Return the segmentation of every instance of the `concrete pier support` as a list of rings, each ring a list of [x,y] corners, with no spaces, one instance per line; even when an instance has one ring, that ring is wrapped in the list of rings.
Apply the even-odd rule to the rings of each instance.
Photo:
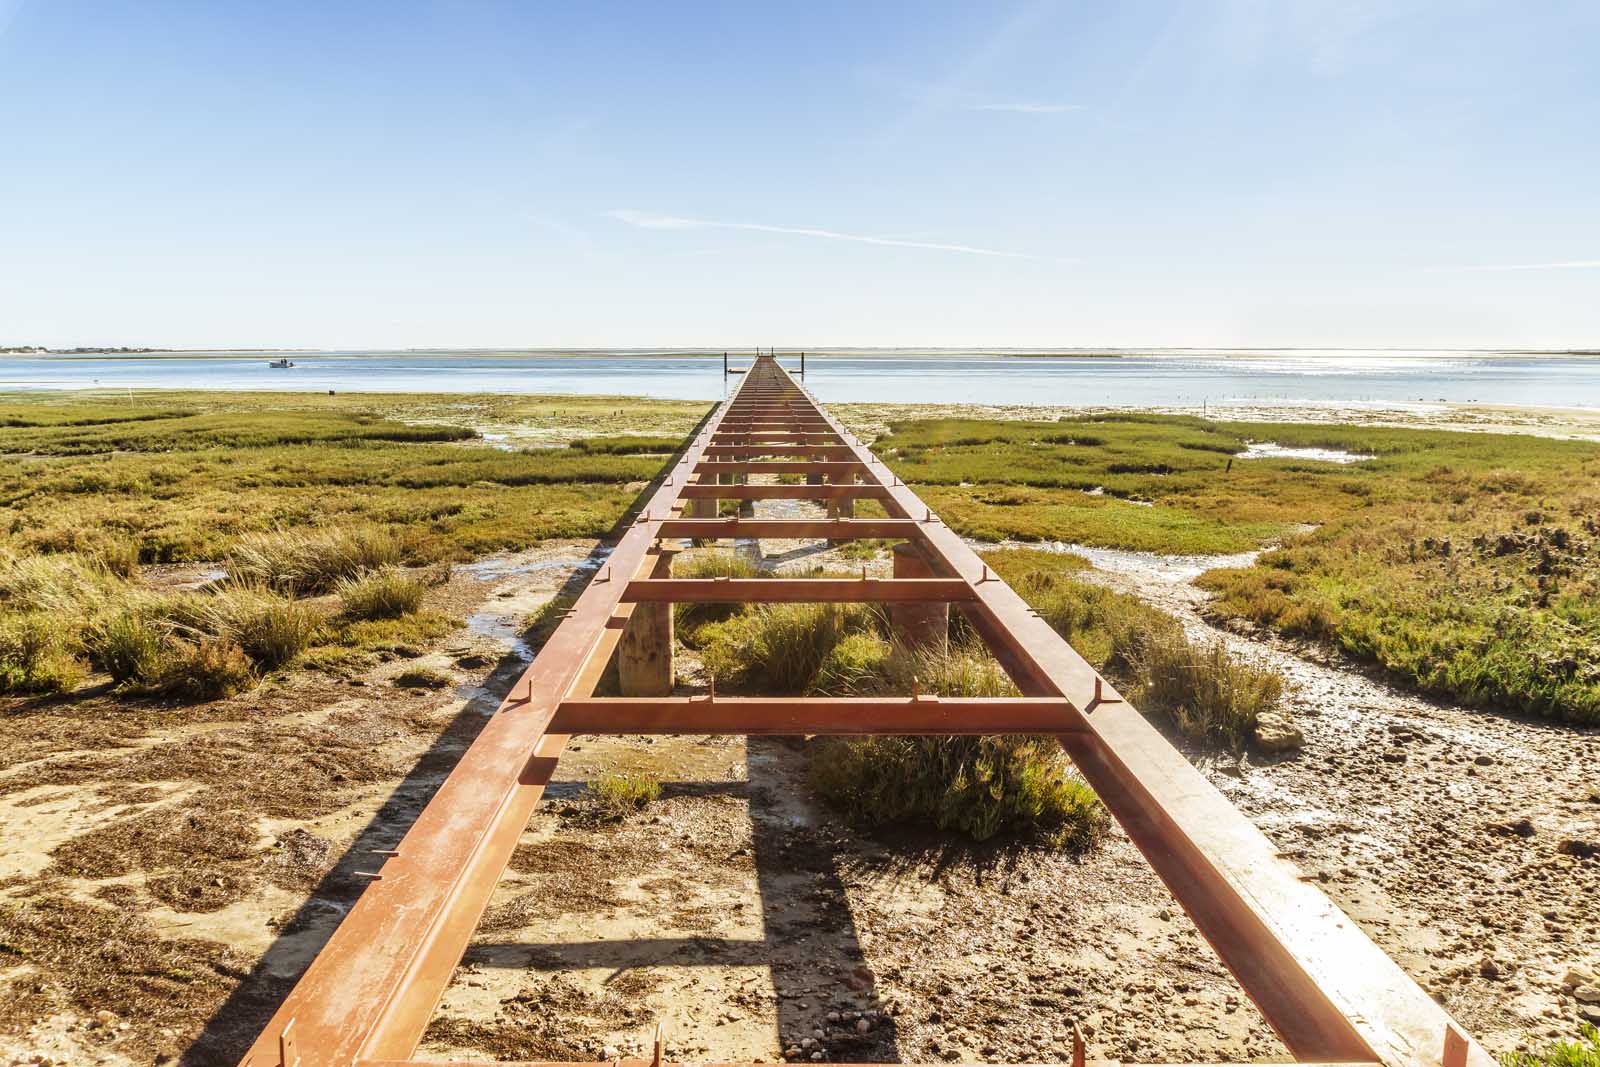
[[[739,500],[738,505],[738,517],[743,518],[755,518],[755,500]],[[732,477],[732,481],[736,484],[749,484],[749,474],[741,473]],[[742,462],[747,462],[752,458],[747,455],[738,457]]]
[[[637,603],[624,628],[616,652],[620,695],[639,697],[671,695],[675,682],[673,605],[669,603]],[[664,547],[649,575],[653,578],[670,578],[676,549]]]
[[[684,502],[682,513],[683,518],[716,518],[719,503],[716,499],[704,498],[693,498]],[[712,540],[700,538],[693,541],[694,546],[699,547],[712,543]]]
[[[892,640],[897,644],[914,649],[926,649],[942,652],[948,648],[949,617],[950,607],[948,603],[896,603],[888,606]],[[909,541],[894,545],[892,552],[894,578],[924,578],[937,577],[922,550]]]
[[[855,514],[855,499],[851,497],[828,498],[826,505],[826,511],[828,519],[853,518]],[[844,542],[837,539],[829,539],[828,545],[836,546]],[[856,479],[852,476],[846,479],[846,483],[853,485]]]

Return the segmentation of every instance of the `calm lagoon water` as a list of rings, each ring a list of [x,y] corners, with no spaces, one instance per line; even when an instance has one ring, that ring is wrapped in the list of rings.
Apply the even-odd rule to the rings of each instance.
[[[808,355],[806,384],[824,401],[1160,406],[1304,404],[1375,405],[1456,402],[1600,408],[1600,358],[1440,351],[1410,352],[1322,350],[1234,353],[1205,350],[1162,350],[1088,356],[881,353]],[[273,369],[267,365],[274,353],[209,353],[159,358],[0,356],[0,390],[161,388],[174,389],[611,394],[707,400],[724,394],[720,355],[645,355],[623,352],[580,356],[427,352],[292,352],[293,369]]]

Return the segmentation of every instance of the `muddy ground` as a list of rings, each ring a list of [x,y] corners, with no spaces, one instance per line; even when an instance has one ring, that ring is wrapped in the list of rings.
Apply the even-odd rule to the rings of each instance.
[[[1023,849],[967,849],[905,835],[857,835],[809,798],[805,741],[678,737],[575,740],[424,1040],[426,1054],[587,1060],[644,1051],[659,1019],[673,1058],[911,1060],[1065,1061],[1071,1023],[1082,1023],[1094,1056],[1153,1062],[1277,1059],[1285,1052],[1121,833],[1081,858]],[[437,596],[468,623],[442,642],[348,680],[298,671],[242,697],[196,708],[134,707],[98,695],[68,703],[6,701],[0,757],[0,1062],[232,1064],[359,892],[372,849],[392,846],[532,654],[521,635],[529,618],[570,579],[593,570],[592,544],[568,542],[463,568]],[[1302,753],[1266,761],[1190,751],[1212,780],[1409,971],[1494,1051],[1576,1032],[1580,1007],[1559,985],[1568,967],[1600,965],[1600,860],[1581,846],[1600,841],[1600,733],[1431,704],[1279,640],[1227,633],[1230,645],[1279,665],[1294,682],[1288,701],[1307,739]],[[1094,552],[1100,580],[1134,591],[1213,634],[1191,577],[1218,561]],[[619,765],[660,774],[664,798],[621,822],[597,818],[583,783]],[[457,684],[439,692],[397,689],[389,679],[417,662],[449,671]],[[826,561],[816,546],[765,545],[791,567]]]

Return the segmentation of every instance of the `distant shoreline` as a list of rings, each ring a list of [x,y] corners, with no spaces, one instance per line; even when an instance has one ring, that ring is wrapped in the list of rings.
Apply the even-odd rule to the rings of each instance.
[[[1280,347],[1178,348],[1173,347],[1060,349],[962,348],[825,348],[804,350],[806,357],[823,359],[964,358],[1088,359],[1204,357],[1250,359],[1282,354],[1341,354],[1471,358],[1600,358],[1600,349],[1539,350],[1529,349],[1318,348]],[[223,360],[292,357],[347,360],[411,358],[592,359],[720,359],[724,351],[703,349],[409,349],[404,350],[246,349],[159,349],[31,351],[0,350],[0,359],[45,359],[62,362],[90,360]],[[749,360],[753,350],[727,350],[729,360]],[[780,358],[799,359],[801,349],[777,351]]]

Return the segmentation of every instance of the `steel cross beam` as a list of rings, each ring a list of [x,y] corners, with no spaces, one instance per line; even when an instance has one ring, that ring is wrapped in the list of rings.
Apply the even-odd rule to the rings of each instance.
[[[571,735],[576,732],[855,733],[1053,733],[1296,1058],[1303,1063],[1416,1067],[1495,1067],[1492,1059],[1317,889],[1305,883],[1268,841],[859,441],[768,355],[751,364],[733,397],[717,406],[622,535],[604,569],[592,580],[241,1061],[245,1067],[397,1067],[408,1062]],[[956,603],[1026,696],[1005,700],[940,699],[924,696],[862,700],[755,698],[596,698],[592,694],[639,602],[853,600]],[[933,578],[684,580],[656,577],[661,537],[895,537],[915,542],[932,565]],[[828,503],[863,497],[879,500],[888,519],[773,520],[692,518],[682,513],[702,500],[793,498]],[[783,471],[780,462],[750,463],[753,456],[794,456],[793,472],[844,482],[782,486],[713,483],[717,475]],[[622,1061],[627,1067],[662,1066],[659,1043],[654,1061]],[[1073,1067],[1094,1063],[1075,1042]]]
[[[730,734],[758,736],[903,734],[936,735],[1050,734],[1063,730],[1062,721],[1072,711],[1065,701],[1048,698],[941,698],[935,695],[892,698],[771,698],[767,697],[593,698],[564,701],[558,709],[551,729],[567,734]]]

